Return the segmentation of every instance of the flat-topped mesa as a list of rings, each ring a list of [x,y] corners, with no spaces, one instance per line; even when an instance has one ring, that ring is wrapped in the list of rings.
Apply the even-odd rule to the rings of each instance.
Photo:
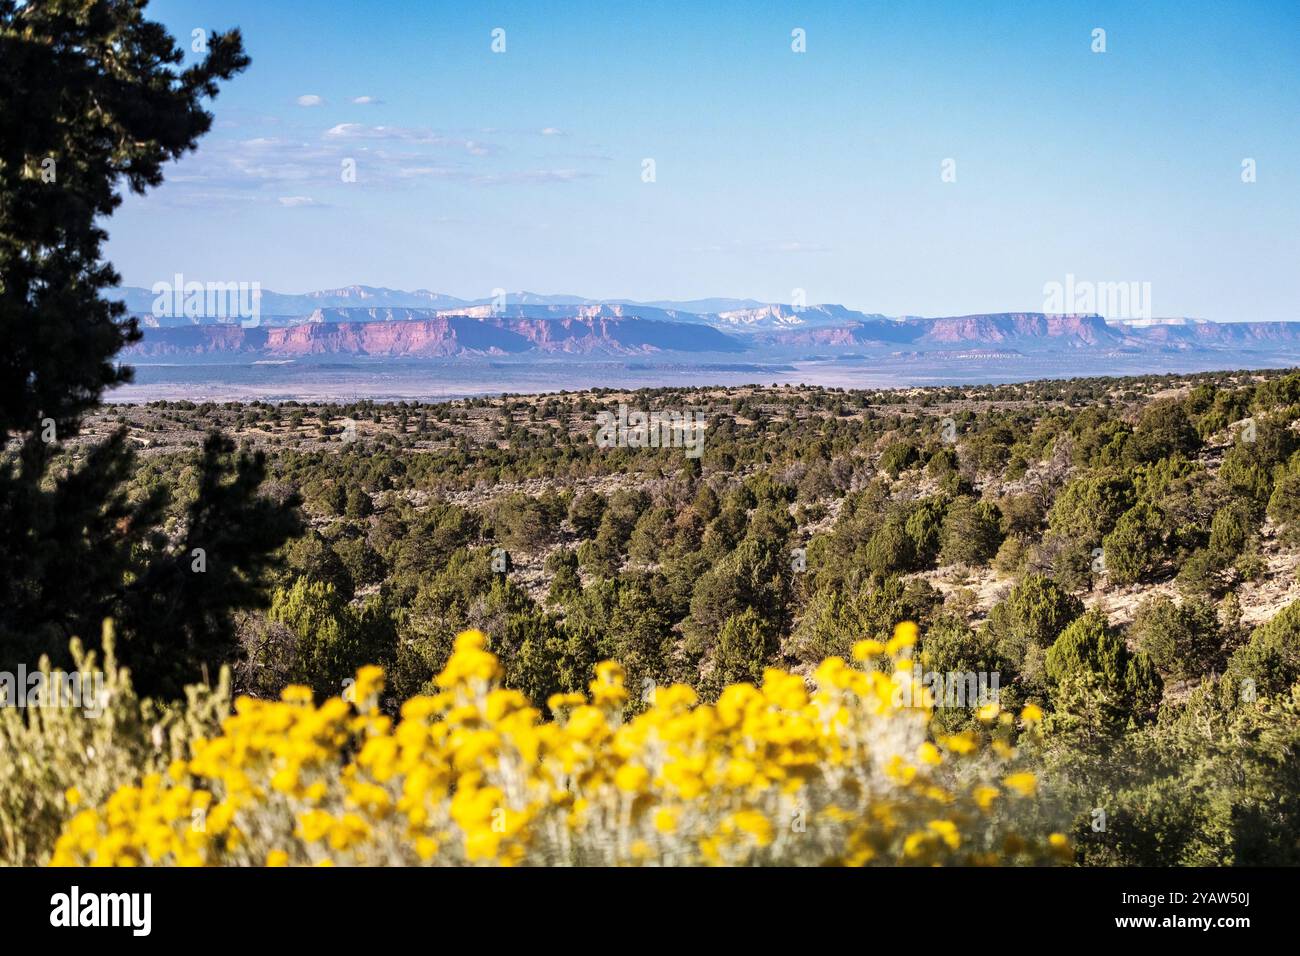
[[[925,337],[934,342],[968,342],[993,344],[1026,338],[1072,338],[1085,345],[1119,345],[1124,338],[1124,332],[1111,327],[1100,315],[1059,315],[1040,313],[998,313],[913,320],[909,321],[926,329]]]
[[[208,325],[146,330],[143,341],[124,351],[127,356],[200,356],[216,352],[260,352],[271,358],[335,354],[388,357],[437,358],[465,355],[505,355],[532,352],[581,354],[645,354],[665,351],[735,353],[745,346],[720,331],[701,324],[662,322],[638,317],[478,318],[457,314],[424,313],[424,317],[403,319],[401,309],[363,309],[355,310],[320,310],[319,318],[293,325],[246,329],[231,325]],[[352,322],[351,312],[366,319]],[[348,316],[330,315],[332,311],[348,312]]]

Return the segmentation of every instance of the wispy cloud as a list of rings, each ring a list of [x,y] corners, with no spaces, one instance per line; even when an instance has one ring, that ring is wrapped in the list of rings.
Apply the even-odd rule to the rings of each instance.
[[[465,179],[469,174],[463,168],[454,166],[399,166],[396,174],[403,179],[418,179],[422,178],[437,179]]]
[[[591,173],[573,169],[533,169],[485,172],[477,172],[462,165],[448,164],[444,165],[403,165],[398,168],[397,174],[404,179],[435,179],[462,182],[472,185],[485,186],[520,184],[537,184],[541,185],[568,183],[591,177]]]
[[[301,107],[316,107],[324,105],[325,101],[321,96],[314,94],[305,94],[298,97],[296,100],[297,105]]]
[[[532,183],[541,184],[569,183],[592,177],[592,173],[571,169],[535,169],[507,172],[478,174],[471,178],[470,182],[479,185],[525,184]]]
[[[357,105],[379,105],[385,102],[381,99],[367,95],[352,97],[351,102]]]
[[[689,253],[766,254],[826,253],[831,251],[830,247],[820,243],[786,239],[787,240],[743,238],[718,242],[690,248],[684,251]]]
[[[495,152],[496,147],[476,140],[448,136],[426,128],[340,123],[326,131],[325,136],[328,140],[373,141],[394,140],[436,147],[463,149],[475,156],[485,156]]]
[[[287,208],[298,208],[321,207],[327,205],[309,196],[283,196],[278,198],[280,205]]]
[[[274,205],[288,210],[347,204],[354,190],[408,188],[414,183],[443,183],[474,187],[510,186],[535,187],[569,184],[597,175],[572,158],[528,159],[500,150],[494,143],[421,127],[341,123],[318,132],[315,138],[271,135],[206,140],[197,153],[173,164],[162,198],[169,204],[186,207],[238,203]]]

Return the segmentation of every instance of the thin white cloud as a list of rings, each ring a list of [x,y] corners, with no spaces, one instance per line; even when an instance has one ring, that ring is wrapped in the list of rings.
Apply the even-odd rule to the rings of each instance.
[[[467,176],[465,170],[452,166],[403,166],[398,169],[398,176],[407,179],[429,178],[434,179],[457,179]]]
[[[378,105],[383,103],[383,100],[369,95],[362,95],[351,98],[351,103],[358,105]]]
[[[825,253],[831,251],[829,247],[823,244],[794,240],[750,239],[736,239],[730,241],[713,243],[688,249],[688,253],[779,254]]]
[[[545,127],[540,130],[540,135],[547,136],[560,136],[564,135],[563,131],[555,127]]]
[[[593,174],[573,169],[536,169],[529,170],[482,174],[472,177],[470,181],[477,185],[528,184],[543,184],[568,183],[589,177]]]
[[[448,136],[426,128],[376,125],[369,125],[358,123],[340,123],[327,130],[324,138],[333,141],[380,141],[393,140],[442,148],[462,149],[474,156],[485,156],[493,154],[496,150],[493,145],[480,141]]]
[[[561,186],[598,175],[580,163],[549,161],[555,165],[513,166],[499,162],[494,144],[441,134],[425,129],[342,123],[333,127],[315,140],[270,135],[206,141],[196,154],[175,164],[164,188],[164,200],[174,205],[232,203],[268,204],[288,210],[343,204],[352,200],[351,191],[362,189],[408,188],[414,184],[453,184],[472,188]],[[340,175],[349,168],[357,171],[355,184]]]
[[[301,107],[316,107],[324,105],[325,101],[321,96],[314,94],[305,94],[298,97],[296,100],[297,105]]]

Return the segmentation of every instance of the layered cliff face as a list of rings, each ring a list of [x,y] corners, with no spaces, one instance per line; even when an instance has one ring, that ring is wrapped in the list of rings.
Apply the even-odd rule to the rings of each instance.
[[[143,341],[124,350],[124,355],[142,355],[179,358],[220,354],[262,353],[266,352],[269,328],[243,328],[237,325],[208,325],[158,329],[145,328]]]
[[[860,338],[861,330],[854,326],[844,326],[783,332],[762,336],[757,339],[765,345],[788,346],[813,346],[846,347],[862,344],[864,340]]]
[[[1049,315],[1038,313],[1003,313],[916,320],[908,320],[925,328],[924,339],[934,343],[975,344],[1008,344],[1025,340],[1054,340],[1071,347],[1119,346],[1125,341],[1125,335],[1109,325],[1098,315]]]
[[[1140,352],[1215,350],[1267,351],[1300,348],[1300,323],[1279,322],[1224,324],[1190,320],[1161,320],[1110,324],[1098,315],[1051,315],[1039,313],[1006,313],[898,320],[856,313],[839,306],[817,306],[791,313],[786,305],[730,312],[725,331],[716,327],[724,315],[690,315],[690,321],[677,321],[674,311],[616,304],[513,304],[498,310],[487,304],[453,311],[387,306],[360,308],[321,308],[294,320],[247,329],[225,323],[146,329],[144,340],[126,351],[125,355],[180,358],[242,353],[278,358],[329,355],[424,358],[550,353],[576,355],[640,355],[661,352],[698,353],[736,353],[755,349],[788,354],[805,349],[965,352],[980,348],[1031,353],[1078,350]],[[801,317],[803,325],[786,324],[793,315]]]
[[[799,345],[926,346],[951,347],[1033,345],[1045,347],[1112,347],[1121,345],[1128,339],[1123,331],[1112,328],[1099,316],[1049,315],[1030,313],[1006,313],[952,317],[895,320],[871,318],[841,326],[804,329],[771,333],[765,339],[775,344]]]
[[[1167,320],[1132,326],[1128,332],[1144,341],[1184,349],[1204,347],[1267,348],[1271,345],[1294,345],[1300,342],[1300,322],[1264,322],[1218,323],[1188,320]]]
[[[332,321],[322,316],[291,326],[249,329],[228,325],[212,325],[146,330],[143,341],[127,350],[125,354],[152,357],[258,352],[269,357],[294,357],[330,355],[425,358],[439,358],[460,355],[505,355],[531,352],[585,354],[640,354],[664,351],[701,352],[739,352],[745,346],[718,330],[699,324],[662,322],[636,317],[572,317],[560,319],[491,317],[482,319],[461,315],[436,315],[399,309],[348,310],[368,317],[370,321]]]
[[[500,319],[496,321],[523,336],[543,351],[587,353],[604,351],[613,353],[673,351],[706,352],[737,352],[745,350],[744,344],[717,330],[703,325],[658,321],[637,317],[612,318],[606,317],[576,317],[554,320],[526,319]]]
[[[924,336],[929,327],[922,322],[901,321],[879,318],[874,318],[847,324],[783,330],[758,334],[757,339],[765,344],[791,346],[870,347],[912,345]]]
[[[439,316],[440,313],[428,310],[404,307],[355,307],[342,308],[332,307],[330,308],[317,308],[304,318],[286,323],[290,325],[307,324],[338,324],[349,323],[354,324],[392,322],[410,322]]]
[[[467,354],[501,355],[526,351],[531,347],[526,338],[499,327],[469,319],[436,318],[420,320],[330,323],[312,323],[269,330],[266,348],[268,354],[286,357],[329,354],[350,354],[370,356],[431,358]]]

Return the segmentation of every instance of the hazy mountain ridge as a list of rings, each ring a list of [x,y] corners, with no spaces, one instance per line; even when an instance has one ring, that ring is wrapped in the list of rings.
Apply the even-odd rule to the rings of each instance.
[[[547,295],[523,291],[467,299],[427,290],[408,291],[361,285],[354,285],[335,289],[289,294],[261,289],[261,312],[264,317],[297,318],[307,316],[319,309],[376,308],[452,311],[478,307],[505,306],[562,308],[576,306],[635,306],[664,311],[678,311],[695,315],[711,314],[723,310],[761,307],[765,304],[755,300],[718,298],[679,303],[668,301],[642,303],[629,300],[601,300],[566,294]],[[136,286],[120,287],[112,297],[123,302],[132,314],[153,317],[160,295],[150,289]],[[204,324],[202,319],[182,317],[163,317],[161,324]]]
[[[386,310],[388,315],[375,315],[373,319],[404,320],[423,317],[400,313],[433,312],[446,315],[545,317],[604,315],[640,317],[710,324],[722,329],[750,330],[844,323],[886,316],[863,313],[835,304],[800,306],[747,299],[709,298],[678,302],[670,300],[639,302],[627,299],[603,300],[565,294],[547,295],[519,292],[468,300],[427,290],[406,291],[358,285],[291,295],[261,289],[260,312],[264,324],[281,325],[312,321],[347,321],[351,319],[328,315],[332,310]],[[161,301],[169,309],[172,299],[142,287],[122,287],[114,296],[149,329],[209,324],[229,320],[211,315],[169,315],[154,306]]]
[[[738,328],[797,328],[815,326],[820,327],[887,319],[883,315],[862,313],[837,304],[824,304],[797,307],[780,303],[720,312],[708,317],[716,324]]]
[[[992,350],[1004,355],[1025,352],[1164,353],[1224,349],[1251,351],[1300,348],[1300,322],[1221,323],[1185,318],[1109,322],[1097,314],[991,313],[956,316],[890,318],[828,303],[802,307],[778,303],[698,313],[671,301],[649,304],[518,293],[495,299],[467,301],[422,289],[414,292],[355,286],[292,296],[263,292],[259,326],[246,330],[227,318],[142,316],[145,340],[127,351],[136,356],[201,356],[219,353],[261,353],[273,357],[342,354],[399,357],[436,357],[527,353],[630,354],[653,352],[754,352],[786,359],[808,347],[948,353],[965,350]],[[122,290],[129,307],[151,293],[139,288]],[[274,314],[274,308],[312,306],[298,313]],[[744,300],[712,299],[691,303],[727,303]]]

